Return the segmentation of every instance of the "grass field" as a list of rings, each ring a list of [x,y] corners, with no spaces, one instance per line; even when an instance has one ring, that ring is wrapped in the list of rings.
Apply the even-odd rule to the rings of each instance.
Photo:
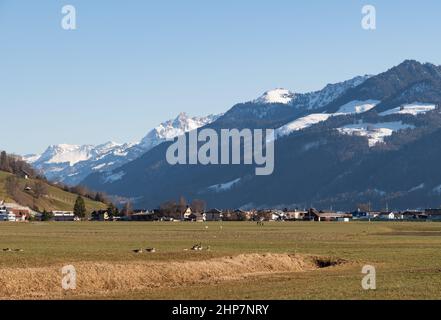
[[[29,298],[82,299],[264,299],[441,299],[441,223],[315,223],[303,222],[281,223],[273,222],[260,227],[253,223],[98,223],[85,222],[81,223],[30,223],[26,224],[0,223],[0,248],[21,248],[23,252],[0,252],[0,299]],[[77,270],[77,290],[65,292],[61,289],[61,267],[72,264]],[[361,288],[362,267],[367,264],[375,266],[377,273],[377,291],[366,291]],[[327,268],[319,268],[313,262],[319,257],[342,262]],[[187,249],[200,242],[205,246],[210,246],[210,250],[195,252]],[[158,252],[135,254],[132,249],[155,247]]]

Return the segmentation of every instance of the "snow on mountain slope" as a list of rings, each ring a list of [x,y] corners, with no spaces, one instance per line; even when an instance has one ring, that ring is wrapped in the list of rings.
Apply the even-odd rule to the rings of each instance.
[[[96,146],[90,145],[73,145],[63,144],[50,146],[43,154],[25,156],[24,159],[36,168],[44,173],[48,179],[57,181],[72,185],[80,183],[85,177],[94,172],[99,172],[112,170],[117,168],[128,162],[132,161],[159,144],[193,130],[208,124],[216,120],[220,116],[212,115],[205,117],[191,117],[182,112],[177,118],[163,123],[151,131],[142,139],[140,143],[130,143],[122,144],[110,142]],[[115,179],[109,177],[109,181],[114,181]]]
[[[363,123],[350,125],[342,127],[337,129],[341,134],[352,135],[367,137],[369,142],[369,146],[372,147],[380,143],[384,143],[384,138],[390,136],[395,132],[402,130],[416,128],[412,125],[404,124],[401,120],[396,122],[390,122],[370,124],[371,123]]]
[[[436,105],[434,104],[412,103],[414,104],[409,104],[389,110],[386,111],[379,114],[380,116],[384,116],[396,114],[408,114],[416,116],[420,114],[423,114],[432,111],[436,109]]]
[[[261,104],[284,104],[293,106],[300,109],[314,110],[325,106],[339,97],[349,89],[357,87],[371,77],[369,74],[364,76],[358,76],[352,79],[343,82],[332,84],[328,84],[327,86],[320,90],[308,93],[296,94],[286,89],[280,88],[265,92],[262,96],[252,101],[252,103]]]
[[[254,103],[269,104],[279,103],[280,104],[288,104],[292,101],[295,96],[296,95],[288,90],[280,88],[279,88],[265,92],[262,96],[255,100],[254,99]]]
[[[49,164],[56,164],[67,163],[71,166],[76,164],[76,163],[90,159],[92,156],[92,152],[95,146],[87,145],[75,145],[61,144],[59,145],[52,145],[41,155],[37,161],[43,161]]]
[[[168,140],[174,139],[174,138],[209,124],[213,122],[218,119],[221,115],[211,115],[204,117],[190,117],[185,113],[181,113],[174,120],[170,120],[163,123],[158,126],[154,129],[149,132],[141,141],[139,145],[142,149],[147,151],[156,146]]]
[[[358,101],[357,99],[357,101],[353,101],[344,105],[338,110],[336,114],[354,114],[363,113],[368,111],[372,109],[381,102],[377,100]]]
[[[280,137],[289,135],[293,132],[302,130],[311,126],[318,123],[325,121],[330,118],[333,114],[310,114],[310,115],[297,119],[294,121],[276,130],[276,137]]]
[[[342,82],[333,84],[329,84],[321,90],[309,93],[298,95],[297,94],[296,98],[290,103],[297,108],[304,108],[308,110],[312,110],[321,108],[327,105],[335,100],[350,89],[358,86],[362,84],[372,76],[370,75],[363,76],[358,76],[352,79]]]
[[[302,117],[291,122],[276,130],[276,134],[274,135],[278,138],[281,137],[286,136],[294,132],[302,130],[324,121],[328,120],[330,117],[337,116],[353,114],[357,114],[366,112],[370,110],[380,103],[380,101],[374,100],[368,100],[366,101],[353,101],[348,103],[344,105],[339,108],[338,112],[331,114],[324,113],[318,114],[312,114]]]
[[[222,192],[230,189],[241,181],[241,177],[237,179],[221,184],[214,185],[209,187],[208,188],[209,191],[218,192]]]

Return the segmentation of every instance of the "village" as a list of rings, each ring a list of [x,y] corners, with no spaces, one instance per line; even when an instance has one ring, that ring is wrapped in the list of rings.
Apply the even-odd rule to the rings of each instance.
[[[400,211],[371,211],[358,209],[352,212],[334,212],[330,210],[319,210],[312,208],[307,210],[289,209],[243,210],[239,209],[225,210],[216,209],[204,210],[194,210],[189,206],[184,209],[173,214],[160,209],[148,210],[142,209],[134,210],[127,214],[120,216],[112,216],[108,210],[103,210],[93,211],[88,217],[84,218],[77,217],[73,211],[52,211],[45,217],[46,213],[37,212],[28,207],[19,205],[14,203],[7,203],[0,200],[0,222],[52,221],[57,222],[91,221],[116,221],[151,222],[155,221],[182,222],[248,221],[261,222],[305,221],[328,222],[374,221],[402,221],[441,222],[441,209],[410,210]]]

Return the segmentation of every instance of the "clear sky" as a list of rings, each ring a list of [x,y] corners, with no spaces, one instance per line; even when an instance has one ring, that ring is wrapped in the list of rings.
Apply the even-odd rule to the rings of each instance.
[[[441,65],[440,16],[441,4],[439,0],[408,1],[404,0],[361,1],[357,0],[216,0],[155,0],[63,0],[0,0],[0,149],[23,154],[41,152],[50,144],[96,144],[108,141],[130,142],[139,140],[153,127],[183,111],[195,116],[224,112],[236,103],[253,99],[270,89],[281,87],[297,92],[316,90],[329,83],[345,80],[356,75],[381,72],[409,58]],[[366,31],[361,28],[361,8],[366,4],[374,4],[377,10],[377,31]],[[67,4],[74,5],[77,11],[77,31],[68,31],[61,29],[61,7]]]

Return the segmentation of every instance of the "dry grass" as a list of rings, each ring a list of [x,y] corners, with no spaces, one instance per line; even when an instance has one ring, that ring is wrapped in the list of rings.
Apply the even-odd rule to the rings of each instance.
[[[179,287],[191,284],[214,283],[222,281],[233,281],[261,275],[280,273],[310,271],[323,267],[322,263],[329,260],[306,256],[282,254],[245,254],[241,255],[198,261],[152,262],[138,262],[113,264],[109,263],[79,263],[74,265],[77,273],[77,290],[66,292],[61,289],[61,266],[33,268],[6,268],[0,269],[0,299],[56,299],[65,298],[68,293],[69,297],[103,295],[157,288],[172,287]]]

